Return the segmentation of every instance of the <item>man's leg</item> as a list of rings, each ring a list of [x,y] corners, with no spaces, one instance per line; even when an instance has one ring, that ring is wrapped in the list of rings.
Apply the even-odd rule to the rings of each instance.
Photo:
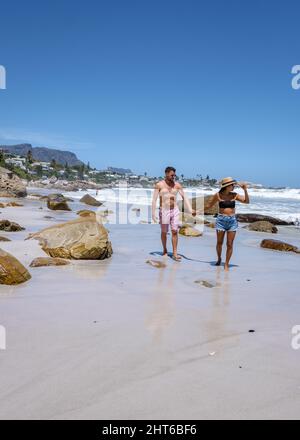
[[[163,249],[163,255],[167,255],[167,232],[164,232],[162,229],[161,234],[161,238]]]
[[[178,238],[179,220],[179,208],[175,207],[172,212],[170,216],[170,221],[172,236],[173,258],[177,261],[181,261],[181,257],[177,255]]]
[[[161,238],[163,249],[163,254],[164,256],[167,255],[167,235],[169,227],[169,222],[168,213],[164,210],[160,209],[159,215],[161,230]]]
[[[178,261],[182,259],[181,258],[177,253],[178,239],[178,231],[176,230],[172,230],[172,240],[173,254],[173,258]]]

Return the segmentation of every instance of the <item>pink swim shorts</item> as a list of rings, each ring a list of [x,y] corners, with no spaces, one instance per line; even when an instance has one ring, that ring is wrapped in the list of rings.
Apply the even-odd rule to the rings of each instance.
[[[162,232],[168,232],[170,225],[172,231],[177,232],[179,227],[179,216],[180,212],[177,206],[171,209],[165,208],[160,208],[159,211],[159,218]]]

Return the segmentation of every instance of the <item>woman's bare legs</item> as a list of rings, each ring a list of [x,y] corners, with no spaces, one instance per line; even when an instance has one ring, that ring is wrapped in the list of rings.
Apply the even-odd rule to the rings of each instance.
[[[216,247],[217,255],[218,259],[216,263],[216,266],[220,266],[221,265],[221,261],[222,247],[224,239],[225,233],[225,231],[217,231],[217,243]]]
[[[229,270],[229,262],[233,252],[233,243],[235,238],[236,232],[234,231],[228,231],[227,234],[227,243],[226,260],[224,268],[226,272],[227,271]]]

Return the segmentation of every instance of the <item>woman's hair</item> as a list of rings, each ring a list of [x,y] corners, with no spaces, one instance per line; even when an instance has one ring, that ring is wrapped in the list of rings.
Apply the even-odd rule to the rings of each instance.
[[[219,190],[219,194],[223,193],[228,186],[224,187]]]

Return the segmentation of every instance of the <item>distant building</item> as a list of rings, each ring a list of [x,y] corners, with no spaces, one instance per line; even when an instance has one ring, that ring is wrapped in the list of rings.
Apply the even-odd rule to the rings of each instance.
[[[107,171],[121,175],[125,175],[126,174],[131,175],[132,173],[133,172],[129,169],[120,168],[114,167],[109,166],[111,167],[107,167]]]
[[[16,157],[9,157],[4,160],[6,164],[11,165],[17,166],[22,169],[25,170],[26,170],[26,166],[25,165],[26,159],[22,157],[18,156],[14,156]]]

